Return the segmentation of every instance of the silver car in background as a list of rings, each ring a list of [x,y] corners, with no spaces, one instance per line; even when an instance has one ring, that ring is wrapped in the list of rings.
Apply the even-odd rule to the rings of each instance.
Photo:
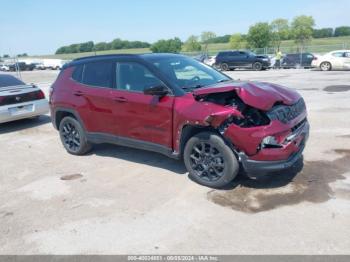
[[[34,117],[45,114],[49,112],[49,107],[48,102],[43,92],[37,87],[33,85],[26,85],[25,83],[11,75],[4,74],[0,74],[0,123],[8,122],[21,119]]]

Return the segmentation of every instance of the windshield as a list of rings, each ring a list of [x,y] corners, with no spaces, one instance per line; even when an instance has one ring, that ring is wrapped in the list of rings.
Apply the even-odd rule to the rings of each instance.
[[[256,54],[250,51],[248,51],[246,52],[250,55],[248,56],[256,56]]]
[[[163,58],[151,61],[157,68],[173,82],[176,86],[185,90],[186,91],[190,91],[196,88],[199,88],[217,83],[231,80],[230,78],[223,74],[206,65],[199,62],[193,59],[182,56],[174,57]]]

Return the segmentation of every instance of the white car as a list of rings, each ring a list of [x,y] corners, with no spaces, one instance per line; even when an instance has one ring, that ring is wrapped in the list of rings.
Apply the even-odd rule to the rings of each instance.
[[[350,70],[350,50],[336,50],[338,51],[333,51],[326,54],[325,55],[316,57],[312,62],[312,66],[321,69],[322,71],[339,70]]]
[[[9,71],[10,70],[9,66],[5,64],[1,64],[0,67],[0,71]]]
[[[211,56],[205,59],[204,60],[203,62],[208,65],[211,66],[213,66],[215,64],[216,60],[216,56]]]
[[[48,102],[43,92],[37,87],[33,85],[27,85],[20,80],[11,75],[5,74],[0,74],[0,123],[3,123],[26,118],[30,118],[45,114],[49,112],[49,107]]]

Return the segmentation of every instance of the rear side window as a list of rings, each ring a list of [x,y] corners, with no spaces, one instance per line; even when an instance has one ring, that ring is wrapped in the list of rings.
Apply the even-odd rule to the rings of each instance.
[[[343,57],[344,55],[344,53],[342,52],[336,52],[332,54],[334,57]]]
[[[80,82],[82,81],[83,65],[78,65],[74,70],[72,75],[72,79],[76,80],[74,81]]]
[[[82,83],[88,85],[98,87],[106,87],[111,88],[112,86],[112,71],[113,63],[110,61],[101,61],[97,62],[94,62],[85,64],[83,69],[82,76]],[[78,71],[77,74],[78,76]]]

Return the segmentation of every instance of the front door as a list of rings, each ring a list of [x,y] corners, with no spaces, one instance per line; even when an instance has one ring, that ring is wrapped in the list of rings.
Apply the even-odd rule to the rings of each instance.
[[[148,87],[160,85],[165,85],[148,70],[146,66],[138,62],[133,62],[123,61],[116,64],[116,88],[112,92],[112,96],[115,101],[116,105],[114,109],[115,121],[115,125],[118,131],[119,136],[132,139],[159,144],[169,148],[172,148],[172,120],[174,97],[170,95],[161,98],[154,96],[144,94],[143,90]]]

